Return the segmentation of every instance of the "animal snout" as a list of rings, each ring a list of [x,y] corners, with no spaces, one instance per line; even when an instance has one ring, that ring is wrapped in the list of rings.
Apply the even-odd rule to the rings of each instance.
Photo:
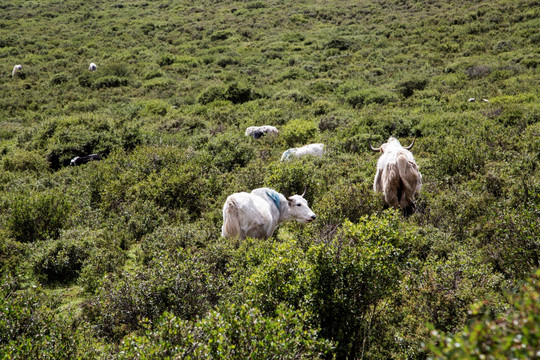
[[[316,219],[316,215],[314,213],[311,217],[312,220],[315,220]]]

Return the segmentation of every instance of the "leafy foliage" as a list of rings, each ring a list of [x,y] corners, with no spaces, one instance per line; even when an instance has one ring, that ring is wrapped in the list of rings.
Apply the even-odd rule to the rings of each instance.
[[[536,288],[518,289],[540,265],[540,141],[538,0],[423,1],[227,1],[121,1],[110,4],[94,0],[36,1],[11,0],[0,3],[0,275],[2,279],[1,352],[11,358],[59,358],[266,357],[418,359],[460,352],[452,343],[476,352],[476,338],[502,344],[526,327],[523,308],[505,294],[534,299]],[[304,193],[318,219],[309,224],[284,222],[268,241],[220,239],[223,203],[229,194],[267,186],[287,195]],[[406,145],[416,138],[412,151],[423,177],[423,186],[411,217],[389,209],[372,185],[378,155],[368,149],[383,143],[392,135]],[[324,142],[324,157],[307,156],[283,163],[279,160],[286,148]],[[276,125],[281,133],[256,139],[243,135],[247,126]],[[70,167],[71,158],[100,153],[100,160]],[[496,345],[494,356],[522,356],[510,347]],[[445,336],[430,350],[422,345],[430,341],[432,329]],[[23,70],[12,76],[13,65],[21,63]],[[480,301],[485,318],[474,312]],[[523,305],[534,315],[534,306]]]
[[[471,313],[480,318],[475,320],[465,328],[462,332],[452,335],[432,331],[435,340],[428,345],[434,359],[471,359],[481,357],[486,357],[498,359],[508,358],[525,359],[530,359],[538,356],[538,347],[540,343],[539,331],[540,317],[540,283],[538,278],[540,274],[538,271],[522,290],[522,294],[512,302],[512,311],[494,319],[490,317],[489,310],[484,307],[482,303],[477,304],[471,309]]]

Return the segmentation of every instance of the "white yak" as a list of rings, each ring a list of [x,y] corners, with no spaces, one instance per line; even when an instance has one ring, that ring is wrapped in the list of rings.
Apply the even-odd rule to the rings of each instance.
[[[321,156],[324,154],[324,144],[320,143],[316,143],[314,144],[310,144],[297,148],[291,148],[287,150],[282,154],[281,161],[289,160],[293,156],[298,157],[306,155]]]
[[[288,198],[272,189],[266,188],[254,189],[251,193],[242,192],[233,194],[227,197],[223,209],[223,217],[222,236],[227,238],[237,236],[242,239],[249,237],[260,239],[266,239],[271,237],[278,225],[287,220],[295,220],[302,223],[309,223],[317,217],[309,207],[307,202],[302,195],[293,195]]]
[[[414,144],[414,140],[408,147],[403,147],[396,138],[390,137],[386,143],[377,148],[370,146],[373,151],[380,152],[381,155],[377,163],[377,169],[374,181],[374,192],[383,192],[386,203],[390,206],[395,207],[399,206],[407,212],[407,208],[414,207],[415,196],[420,192],[422,184],[422,178],[414,158],[410,150]]]

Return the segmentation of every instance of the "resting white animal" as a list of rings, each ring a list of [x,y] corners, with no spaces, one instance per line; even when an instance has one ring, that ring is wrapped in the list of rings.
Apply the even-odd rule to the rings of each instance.
[[[91,64],[90,62],[89,69],[91,71],[96,71],[97,69],[97,68],[96,64],[92,62]]]
[[[16,76],[18,72],[22,71],[22,65],[18,64],[20,65],[15,65],[12,71],[12,77],[15,77]]]
[[[273,126],[265,125],[261,126],[252,126],[247,128],[245,132],[245,136],[251,136],[255,139],[257,139],[267,134],[270,135],[278,134],[279,132],[277,128]]]
[[[288,198],[272,189],[266,188],[254,189],[251,193],[242,192],[233,194],[227,197],[223,209],[223,217],[222,236],[228,238],[237,236],[241,239],[249,237],[260,239],[266,239],[271,237],[278,225],[287,220],[295,220],[302,223],[308,223],[315,220],[316,216],[309,207],[307,202],[302,195],[293,195]]]
[[[307,145],[297,148],[292,148],[287,150],[282,154],[281,161],[289,160],[293,156],[298,157],[306,155],[322,156],[324,153],[324,144],[320,143],[311,144]]]
[[[373,151],[380,152],[381,155],[377,163],[377,169],[374,181],[374,192],[384,192],[385,201],[388,205],[394,207],[400,206],[406,212],[414,208],[414,204],[415,196],[420,192],[422,184],[422,176],[419,171],[418,167],[410,150],[414,144],[414,141],[408,146],[404,148],[396,138],[390,137],[386,143],[377,148],[370,146]]]

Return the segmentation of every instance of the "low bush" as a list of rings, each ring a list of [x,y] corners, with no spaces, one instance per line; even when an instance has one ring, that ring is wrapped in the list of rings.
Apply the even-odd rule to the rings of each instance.
[[[336,237],[332,241],[314,243],[305,250],[296,243],[291,241],[276,245],[263,259],[249,278],[245,289],[246,297],[250,299],[266,313],[272,316],[282,303],[293,309],[301,309],[309,313],[309,322],[321,329],[321,336],[338,344],[335,351],[336,357],[361,357],[367,354],[374,356],[387,354],[388,349],[381,348],[381,337],[386,336],[383,324],[386,304],[398,289],[400,280],[399,270],[403,253],[399,248],[411,240],[411,234],[401,228],[397,214],[392,212],[381,218],[375,217],[363,217],[357,225],[346,221]]]
[[[424,90],[428,83],[428,80],[424,78],[412,78],[403,81],[397,84],[397,90],[406,98],[412,96],[416,90]]]
[[[346,98],[347,103],[354,108],[361,108],[364,106],[371,104],[379,104],[384,105],[393,102],[397,101],[396,95],[390,92],[384,90],[374,89],[367,89],[361,90],[354,91],[348,94]]]
[[[63,232],[57,240],[50,240],[44,243],[39,243],[39,248],[36,248],[32,256],[33,270],[43,283],[67,283],[77,278],[84,262],[89,256],[94,246],[93,239],[89,239],[87,231],[68,230]]]
[[[462,331],[451,334],[432,329],[431,338],[426,348],[434,359],[473,359],[478,358],[511,359],[532,359],[538,357],[538,351],[540,327],[540,308],[539,304],[540,284],[538,270],[527,283],[518,297],[514,296],[509,297],[512,306],[507,312],[494,318],[490,313],[489,308],[480,302],[471,307],[470,313],[478,317]]]
[[[130,333],[141,328],[143,319],[155,321],[166,311],[170,312],[183,319],[189,320],[202,315],[219,300],[219,296],[225,280],[220,272],[213,271],[215,265],[204,262],[204,258],[188,250],[178,250],[174,256],[164,256],[155,258],[148,267],[138,270],[133,273],[123,273],[119,275],[107,277],[99,288],[95,297],[88,301],[84,307],[84,316],[93,324],[100,335],[105,336],[112,340],[118,340]]]
[[[333,345],[328,341],[318,338],[316,330],[311,329],[307,323],[305,315],[300,314],[284,307],[279,308],[275,317],[266,316],[258,310],[247,305],[239,305],[232,304],[221,306],[196,322],[190,322],[184,321],[168,313],[164,314],[154,330],[148,326],[143,335],[135,335],[123,341],[119,359],[146,358],[160,358],[192,356],[196,358],[260,358],[299,359],[297,358],[322,359],[329,355]]]
[[[69,214],[71,205],[65,196],[53,193],[48,192],[33,192],[21,194],[16,194],[9,198],[9,202],[4,204],[4,208],[8,215],[6,219],[7,229],[13,238],[20,242],[32,242],[44,240],[49,238],[54,239],[58,237],[62,228],[68,223]]]
[[[61,321],[55,318],[57,302],[52,298],[45,295],[41,288],[34,287],[23,290],[15,279],[11,277],[3,277],[0,282],[0,353],[4,358],[15,359],[36,359],[40,358],[69,359],[82,355],[80,351],[83,347],[80,342],[81,337],[78,330],[73,331],[68,321]]]
[[[220,85],[214,85],[207,88],[200,93],[198,97],[198,102],[204,105],[205,105],[217,100],[224,100],[225,98],[226,88]]]
[[[127,86],[129,81],[127,78],[123,78],[116,76],[105,76],[98,78],[94,81],[92,86],[97,89],[110,88],[123,86]]]
[[[281,136],[284,138],[288,145],[292,147],[297,146],[301,146],[307,144],[310,140],[314,138],[318,131],[316,124],[312,121],[300,119],[295,119],[289,121],[286,125],[281,128]]]
[[[471,67],[467,68],[465,72],[469,79],[477,79],[482,78],[487,76],[491,73],[491,69],[489,66],[481,65]]]
[[[44,156],[40,154],[36,151],[25,151],[21,150],[15,152],[12,154],[2,157],[1,161],[1,165],[4,171],[12,171],[16,172],[21,171],[27,171],[39,173],[46,173],[48,169],[48,164]]]

